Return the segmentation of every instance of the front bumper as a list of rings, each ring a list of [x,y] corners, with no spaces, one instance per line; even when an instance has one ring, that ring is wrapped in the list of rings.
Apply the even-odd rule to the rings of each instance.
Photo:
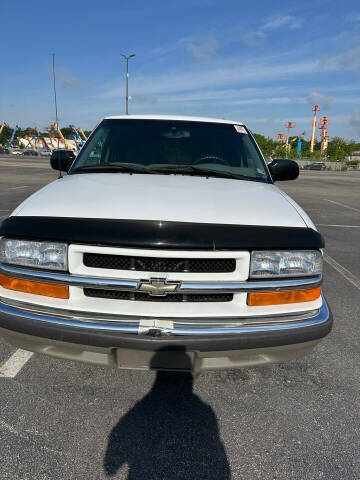
[[[123,368],[143,368],[204,371],[209,369],[232,368],[285,361],[302,356],[312,350],[319,340],[330,332],[332,325],[332,315],[324,298],[320,310],[293,315],[258,318],[256,322],[241,317],[234,319],[224,318],[222,325],[211,324],[211,319],[202,319],[204,322],[191,323],[188,319],[164,319],[115,316],[106,318],[84,313],[51,309],[43,310],[36,306],[28,304],[11,304],[5,299],[0,299],[0,334],[7,340],[18,347],[58,357]]]

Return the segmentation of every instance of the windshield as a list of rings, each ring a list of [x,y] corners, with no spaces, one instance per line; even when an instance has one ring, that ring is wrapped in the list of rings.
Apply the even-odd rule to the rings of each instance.
[[[103,171],[141,173],[173,173],[194,175],[221,176],[268,182],[270,181],[264,162],[254,141],[243,126],[230,124],[210,123],[192,121],[108,119],[102,122],[93,133],[85,146],[79,154],[69,174],[80,172],[84,173]]]

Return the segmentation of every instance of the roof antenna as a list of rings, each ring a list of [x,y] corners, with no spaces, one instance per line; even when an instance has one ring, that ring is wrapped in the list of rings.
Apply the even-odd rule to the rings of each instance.
[[[55,110],[56,124],[57,130],[59,129],[58,118],[57,96],[56,90],[56,86],[55,67],[55,53],[53,53],[52,56],[52,64],[53,80],[54,98]],[[58,156],[59,178],[62,178],[61,166],[60,157]]]

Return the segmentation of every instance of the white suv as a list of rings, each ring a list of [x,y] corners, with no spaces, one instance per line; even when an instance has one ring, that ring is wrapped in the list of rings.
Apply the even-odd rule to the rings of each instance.
[[[75,160],[73,152],[58,150],[51,155],[51,166],[68,174],[43,188],[22,203],[0,226],[0,334],[11,343],[22,348],[59,357],[122,368],[143,368],[198,371],[258,365],[289,360],[306,354],[331,330],[332,316],[321,292],[323,239],[309,218],[297,204],[274,185],[274,181],[296,179],[300,170],[292,160],[278,159],[267,165],[250,131],[242,123],[208,118],[164,116],[121,116],[106,118],[99,124]]]

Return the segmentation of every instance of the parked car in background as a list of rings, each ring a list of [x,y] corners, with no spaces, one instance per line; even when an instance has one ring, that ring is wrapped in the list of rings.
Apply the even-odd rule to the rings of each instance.
[[[308,164],[303,167],[303,169],[308,170],[326,170],[326,164],[323,162],[313,162],[309,164]]]
[[[23,154],[23,150],[18,148],[13,148],[15,149],[10,149],[10,154],[15,155],[21,155]]]
[[[29,149],[25,150],[23,152],[24,157],[25,156],[38,156],[39,154],[36,150],[30,149],[32,150]]]
[[[6,155],[10,154],[10,150],[7,148],[0,148],[0,154],[2,155]]]
[[[296,179],[300,171],[297,163],[287,159],[275,159],[267,166],[251,131],[241,122],[210,118],[132,115],[106,118],[97,126],[76,158],[71,150],[55,150],[50,159],[52,168],[68,173],[26,199],[0,226],[0,335],[17,347],[58,357],[121,368],[200,371],[255,366],[286,361],[308,354],[331,329],[332,316],[322,292],[323,238],[305,212],[273,182]]]

